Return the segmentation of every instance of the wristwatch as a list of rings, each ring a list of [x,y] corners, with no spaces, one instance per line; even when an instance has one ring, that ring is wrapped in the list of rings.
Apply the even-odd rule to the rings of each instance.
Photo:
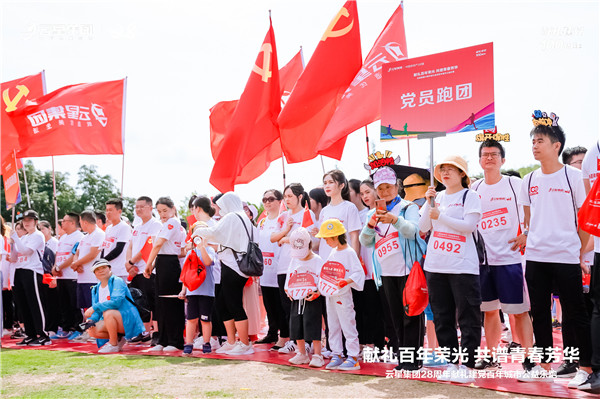
[[[129,260],[128,263],[132,266],[136,265],[135,264],[131,262],[133,261]]]
[[[526,236],[528,236],[529,231],[527,230],[525,230],[522,234]]]

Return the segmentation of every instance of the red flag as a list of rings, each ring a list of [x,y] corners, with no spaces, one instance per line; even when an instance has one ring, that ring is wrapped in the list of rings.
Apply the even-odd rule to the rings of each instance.
[[[9,114],[12,121],[19,132],[20,151],[16,154],[19,158],[74,154],[123,154],[123,143],[125,87],[126,79],[114,81],[66,86],[44,96],[28,101],[21,107]]]
[[[279,73],[274,33],[271,23],[245,88],[225,132],[225,138],[216,158],[214,166],[209,180],[211,184],[222,192],[232,191],[236,182],[236,178],[241,175],[243,170],[255,157],[272,144],[279,138],[279,130],[277,126],[277,117],[281,109],[280,98]]]
[[[145,262],[147,262],[153,247],[153,242],[152,237],[148,237],[148,238],[144,244],[140,251],[142,258]]]
[[[211,150],[213,158],[216,160],[222,147],[226,129],[232,117],[239,100],[233,100],[231,101],[222,101],[213,106],[210,111]],[[243,184],[248,183],[256,178],[266,171],[271,162],[281,157],[281,144],[279,138],[255,156],[248,164],[244,166],[239,176],[236,177],[235,184]],[[285,66],[280,69],[280,80],[281,102],[282,108],[289,95],[294,85],[302,72],[303,67],[301,50]]]
[[[308,201],[305,206],[304,215],[303,213],[302,227],[306,228],[314,224],[314,223],[310,214],[310,211],[308,205]]]
[[[25,103],[26,100],[41,97],[45,94],[45,86],[44,71],[37,74],[6,82],[0,84],[0,90],[2,98],[1,104],[0,117],[1,123],[0,127],[1,137],[0,141],[2,150],[0,156],[1,164],[4,164],[6,158],[12,157],[13,150],[19,150],[19,137],[17,131],[11,122],[8,113],[14,111]],[[22,167],[19,160],[17,167]]]
[[[389,20],[372,47],[362,67],[344,94],[340,103],[318,143],[317,148],[318,152],[325,151],[337,142],[358,129],[381,118],[381,92],[382,64],[407,58],[407,49],[403,17],[403,4],[401,3]],[[341,155],[334,158],[341,159]]]
[[[345,91],[361,67],[362,62],[358,15],[355,1],[351,0],[347,2],[330,23],[306,68],[295,86],[291,95],[278,120],[281,132],[282,148],[288,162],[293,163],[309,160],[317,156],[317,145]],[[334,157],[341,156],[345,142],[344,139],[322,153]]]
[[[287,207],[284,200],[283,199],[280,203],[280,207],[279,212],[280,215],[287,211]]]
[[[21,197],[16,156],[16,150],[12,150],[12,156],[6,157],[1,167],[3,178],[5,193],[5,197],[7,210],[12,208],[15,205],[21,202]]]

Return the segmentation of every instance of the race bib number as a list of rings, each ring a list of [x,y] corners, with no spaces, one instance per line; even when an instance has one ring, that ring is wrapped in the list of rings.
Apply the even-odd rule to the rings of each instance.
[[[505,230],[509,228],[508,219],[508,208],[501,208],[483,213],[482,218],[480,225],[482,232],[491,232],[496,231]]]
[[[288,285],[288,292],[293,299],[297,300],[305,298],[310,294],[317,290],[317,285],[315,279],[315,275],[307,272],[299,273],[294,272],[289,276]]]
[[[56,257],[56,265],[60,265],[64,263],[71,255],[71,253],[69,252],[57,252]]]
[[[115,237],[110,237],[112,238],[107,238],[103,243],[101,248],[103,249],[107,249],[111,247],[111,246],[114,242],[115,241]]]
[[[28,256],[20,253],[18,253],[17,256],[17,263],[26,263],[28,260]]]
[[[339,290],[338,283],[340,280],[345,278],[346,271],[344,266],[341,263],[333,261],[327,261],[323,266],[321,270],[319,282],[318,287],[321,294],[325,296],[331,296],[336,294]]]
[[[274,256],[275,256],[273,252],[262,252],[264,266],[267,267],[271,267],[273,264],[274,260]]]
[[[376,250],[376,254],[379,260],[382,261],[393,255],[399,254],[401,251],[399,243],[399,233],[396,231],[386,236],[381,238],[376,242],[375,246]]]
[[[450,233],[434,231],[432,238],[433,242],[430,250],[434,253],[448,256],[452,256],[460,258],[464,258],[465,254],[466,237],[462,235]]]

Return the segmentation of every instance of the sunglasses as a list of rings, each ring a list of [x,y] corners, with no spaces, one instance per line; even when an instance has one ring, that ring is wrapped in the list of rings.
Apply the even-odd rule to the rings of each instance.
[[[424,186],[427,184],[425,183],[417,183],[413,184],[403,185],[404,188],[407,188],[419,186]]]
[[[277,200],[275,197],[271,196],[272,197],[266,197],[262,199],[262,202],[265,203],[270,203]]]

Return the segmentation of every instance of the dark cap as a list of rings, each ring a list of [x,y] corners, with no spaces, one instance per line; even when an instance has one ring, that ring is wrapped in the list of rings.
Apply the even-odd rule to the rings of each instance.
[[[31,209],[26,211],[23,214],[23,219],[28,218],[32,218],[36,220],[39,220],[39,216],[37,212]]]

